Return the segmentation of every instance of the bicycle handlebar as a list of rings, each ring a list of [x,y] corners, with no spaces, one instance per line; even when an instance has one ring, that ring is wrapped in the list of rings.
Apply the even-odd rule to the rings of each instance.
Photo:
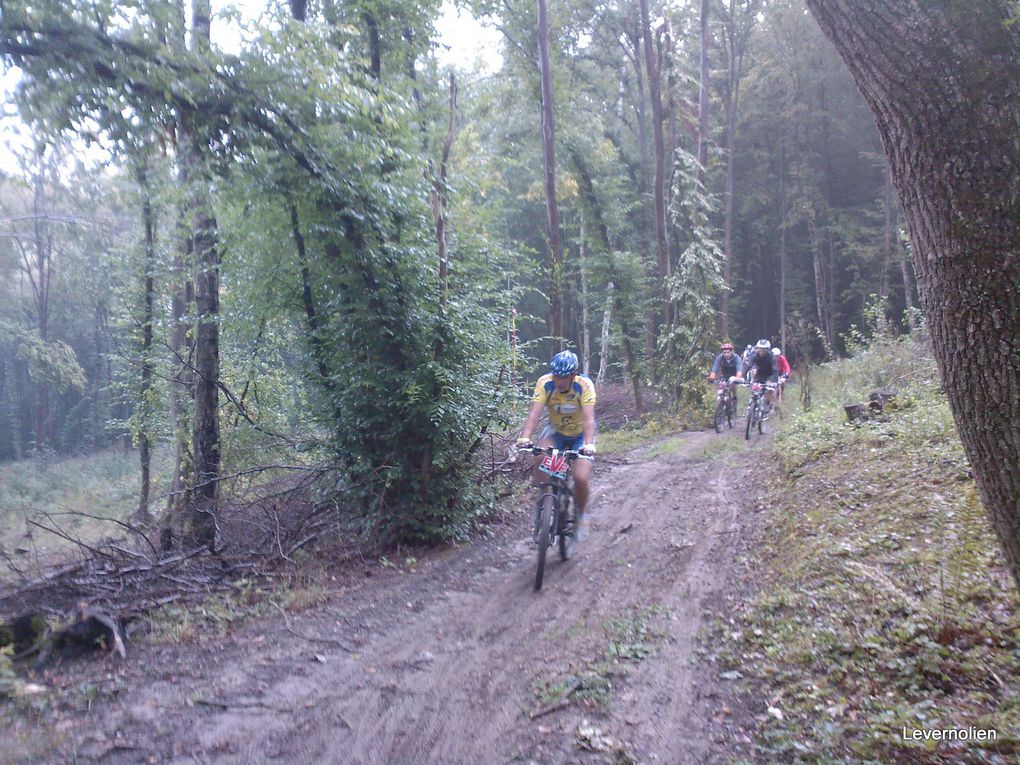
[[[553,447],[529,446],[531,447],[518,447],[518,451],[536,454],[552,455],[554,452],[558,452],[571,461],[575,460],[579,458],[587,457],[576,450],[557,450]]]

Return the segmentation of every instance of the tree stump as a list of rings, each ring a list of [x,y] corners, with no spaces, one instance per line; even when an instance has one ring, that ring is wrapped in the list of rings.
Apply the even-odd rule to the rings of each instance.
[[[844,409],[849,423],[862,422],[869,420],[868,406],[863,403],[844,404]]]

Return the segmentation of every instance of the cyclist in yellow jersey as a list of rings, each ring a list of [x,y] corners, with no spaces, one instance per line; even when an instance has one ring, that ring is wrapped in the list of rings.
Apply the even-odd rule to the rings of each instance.
[[[595,452],[595,422],[594,409],[596,398],[594,386],[589,378],[578,373],[578,357],[568,350],[555,354],[550,362],[550,373],[539,378],[534,389],[531,407],[517,443],[519,447],[532,446],[532,435],[538,424],[544,410],[548,410],[550,423],[538,437],[537,446],[579,451],[584,458],[574,463],[574,494],[577,512],[576,519],[576,539],[583,542],[590,529],[586,512],[592,463]],[[533,472],[533,483],[542,483],[537,458]]]

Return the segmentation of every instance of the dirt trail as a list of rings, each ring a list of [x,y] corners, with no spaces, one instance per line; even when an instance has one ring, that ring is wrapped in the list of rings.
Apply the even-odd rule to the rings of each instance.
[[[606,762],[608,755],[590,749],[623,750],[636,762],[678,764],[718,761],[721,747],[710,738],[713,673],[695,660],[696,635],[737,570],[735,544],[748,522],[744,477],[758,449],[746,449],[735,430],[721,436],[707,432],[685,434],[600,462],[593,482],[593,535],[566,564],[551,555],[542,592],[533,592],[534,552],[524,512],[513,528],[493,539],[429,555],[412,573],[388,572],[340,592],[325,605],[288,618],[262,621],[226,639],[205,639],[200,646],[146,647],[132,659],[150,678],[64,731],[81,761],[198,763],[341,763],[345,765]],[[640,660],[601,665],[601,705],[577,701],[533,720],[531,714],[553,704],[540,693],[606,657],[616,624],[633,624],[639,617],[651,621],[650,654]],[[583,718],[609,737],[584,743]]]

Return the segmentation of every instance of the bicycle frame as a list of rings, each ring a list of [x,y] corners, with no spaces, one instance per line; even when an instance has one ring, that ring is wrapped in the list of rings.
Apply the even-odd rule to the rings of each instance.
[[[569,542],[573,537],[573,519],[570,512],[570,502],[573,497],[572,480],[572,463],[581,456],[579,452],[570,450],[562,451],[549,447],[533,447],[521,450],[546,457],[539,469],[549,477],[539,485],[540,492],[535,508],[534,540],[538,546],[538,564],[536,572],[535,589],[540,589],[543,581],[546,554],[548,547],[558,544],[561,559],[568,560],[571,548]]]

